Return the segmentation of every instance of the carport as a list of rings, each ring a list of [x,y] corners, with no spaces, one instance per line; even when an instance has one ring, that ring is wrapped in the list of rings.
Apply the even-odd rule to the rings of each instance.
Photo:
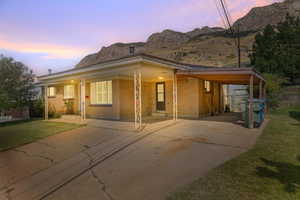
[[[265,79],[257,71],[252,68],[233,68],[203,67],[199,67],[195,66],[192,70],[184,71],[179,69],[176,73],[177,77],[189,77],[198,78],[202,80],[217,82],[222,84],[235,85],[249,85],[249,128],[253,128],[254,124],[253,108],[254,92],[254,86],[257,85],[259,89],[259,95],[255,98],[262,99],[266,99],[266,86]]]

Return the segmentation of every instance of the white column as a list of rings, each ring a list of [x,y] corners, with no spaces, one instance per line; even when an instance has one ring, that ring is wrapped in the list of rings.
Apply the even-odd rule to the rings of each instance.
[[[134,74],[134,103],[135,121],[135,127],[136,129],[140,129],[142,126],[142,95],[141,97],[142,89],[141,72],[139,71],[135,71]]]
[[[142,92],[142,85],[141,72],[138,73],[139,89],[139,127],[142,128],[142,94],[141,96]]]
[[[177,94],[177,80],[176,73],[174,70],[173,81],[173,119],[175,122],[178,118],[178,109]]]
[[[135,70],[134,75],[134,112],[135,120],[134,124],[136,129],[138,128],[137,121],[138,116],[137,111],[137,89],[136,91],[137,85],[137,73]]]
[[[251,75],[249,85],[249,128],[253,128],[254,124],[253,115],[253,75]]]
[[[86,87],[85,80],[80,80],[80,105],[81,119],[84,120],[86,119],[86,110],[85,106],[86,108],[85,97],[86,96],[85,91]]]
[[[44,112],[44,116],[45,120],[48,120],[48,85],[45,85],[44,88],[44,105],[45,107]]]

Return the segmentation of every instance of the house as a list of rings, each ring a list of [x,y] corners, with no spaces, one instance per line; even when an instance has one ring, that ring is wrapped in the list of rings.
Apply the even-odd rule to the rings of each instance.
[[[260,90],[259,94],[259,98],[264,98],[264,90],[265,86],[263,77],[252,68],[224,68],[195,65],[180,63],[165,59],[145,54],[138,54],[94,64],[93,65],[50,74],[38,77],[39,85],[43,87],[43,93],[45,97],[45,118],[48,119],[48,112],[50,108],[62,113],[72,113],[80,115],[82,119],[91,118],[128,121],[134,121],[137,128],[141,126],[143,119],[155,115],[170,117],[175,120],[178,118],[189,118],[196,119],[206,116],[219,114],[224,112],[223,84],[231,84],[250,85],[250,100],[253,99],[253,84],[259,85]],[[254,119],[250,112],[250,119]]]

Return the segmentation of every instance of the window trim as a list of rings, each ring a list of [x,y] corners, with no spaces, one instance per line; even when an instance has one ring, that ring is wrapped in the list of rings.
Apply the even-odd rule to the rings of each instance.
[[[47,97],[50,98],[55,98],[56,96],[56,87],[52,86],[50,87],[48,87],[47,92]],[[50,95],[50,88],[54,88],[54,95]]]
[[[75,85],[71,84],[66,84],[68,85],[64,85],[64,90],[63,99],[66,100],[70,100],[75,99]],[[65,87],[68,86],[72,86],[73,88],[73,97],[66,97],[65,91]]]
[[[109,79],[105,80],[95,80],[90,82],[90,102],[89,106],[94,107],[112,107],[113,105],[113,80]],[[99,104],[92,103],[92,90],[91,88],[93,83],[97,83],[98,82],[111,82],[111,103],[109,104],[106,103],[104,104],[99,103]],[[107,94],[108,95],[108,92],[107,90]],[[107,96],[107,98],[109,97]]]
[[[204,80],[203,84],[205,92],[207,93],[211,93],[212,91],[212,87],[211,89],[212,83],[212,82],[208,80]],[[206,83],[209,83],[209,90],[207,90]]]

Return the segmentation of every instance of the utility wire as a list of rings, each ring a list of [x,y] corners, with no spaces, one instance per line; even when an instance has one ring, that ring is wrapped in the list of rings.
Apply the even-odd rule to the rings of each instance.
[[[231,33],[234,38],[234,41],[237,48],[238,54],[238,67],[241,67],[241,57],[240,42],[240,38],[239,23],[238,26],[237,34],[236,31],[233,29],[232,24],[232,19],[230,14],[228,10],[229,10],[228,7],[226,0],[219,0],[221,7],[221,8],[223,11],[222,13],[220,12],[219,3],[215,2],[220,16],[223,22],[223,23],[227,24],[227,26]]]
[[[229,29],[229,28],[226,23],[223,15],[220,9],[220,7],[218,1],[220,0],[214,0],[218,13],[221,19],[221,21],[225,29]]]

